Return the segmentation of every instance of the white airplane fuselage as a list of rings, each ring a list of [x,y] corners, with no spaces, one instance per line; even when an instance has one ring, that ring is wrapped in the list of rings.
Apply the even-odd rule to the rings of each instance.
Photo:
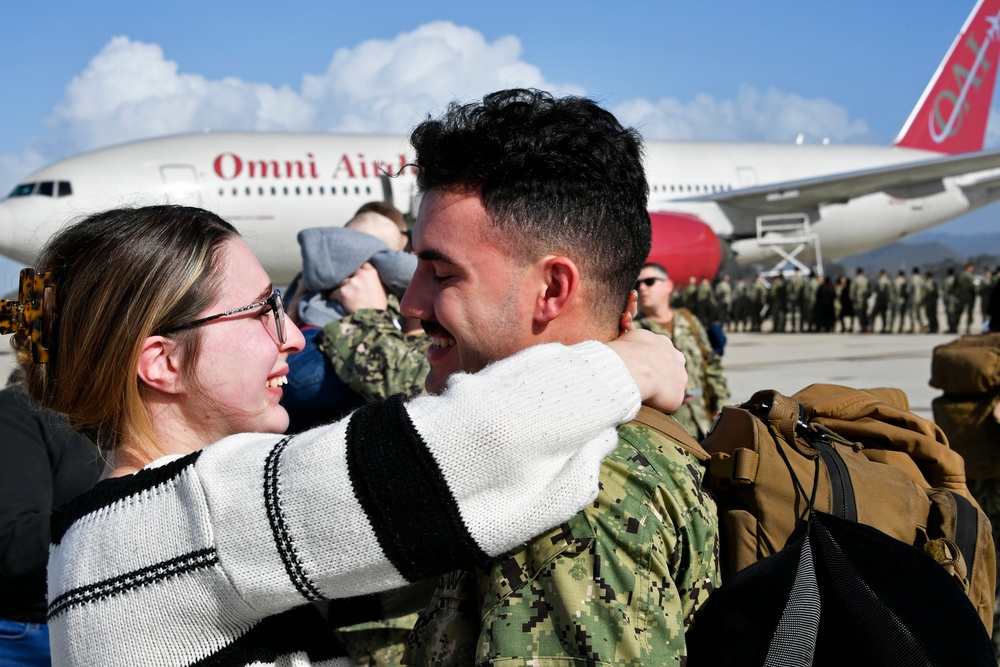
[[[33,194],[6,197],[0,204],[0,253],[29,264],[46,239],[69,220],[115,206],[172,203],[202,206],[232,222],[253,246],[264,266],[278,282],[290,279],[300,266],[297,232],[308,227],[344,224],[365,201],[388,200],[403,212],[414,214],[415,184],[405,137],[319,134],[206,133],[152,139],[103,149],[64,160],[37,171],[21,183],[36,183]],[[754,230],[754,215],[711,201],[691,201],[701,196],[788,181],[932,159],[941,154],[895,147],[676,142],[647,142],[646,168],[650,187],[649,210],[688,213],[698,217],[731,246],[742,264],[767,261],[771,251],[758,245]],[[935,191],[882,192],[805,209],[826,260],[874,248],[928,228],[995,200],[992,190],[979,190],[973,198],[959,186],[965,180],[996,176],[997,170],[943,179]],[[58,196],[59,182],[68,183],[72,194]],[[50,183],[48,195],[37,193],[42,183]],[[383,170],[395,178],[381,178]]]
[[[812,145],[741,143],[651,142],[647,143],[647,176],[650,186],[649,211],[687,212],[705,221],[720,238],[727,240],[741,265],[765,262],[774,255],[767,247],[757,244],[754,215],[708,201],[683,200],[730,189],[734,190],[942,158],[940,153],[890,146]],[[802,207],[801,213],[809,218],[813,233],[819,238],[823,259],[834,259],[864,252],[917,233],[996,201],[1000,194],[996,189],[972,191],[959,187],[998,177],[1000,170],[993,169],[939,180],[940,186],[931,188],[900,185],[890,193],[879,192],[838,202]],[[802,256],[811,257],[808,249]]]

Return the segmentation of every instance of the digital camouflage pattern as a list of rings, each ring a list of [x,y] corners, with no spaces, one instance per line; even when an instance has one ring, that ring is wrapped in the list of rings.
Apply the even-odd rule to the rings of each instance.
[[[714,416],[726,403],[730,396],[726,375],[719,356],[712,351],[706,330],[697,319],[684,316],[682,309],[675,309],[672,331],[646,317],[635,320],[636,327],[646,329],[669,337],[677,349],[684,355],[688,374],[687,394],[694,393],[693,397],[678,410],[673,416],[689,434],[700,441],[709,432]]]
[[[338,377],[353,390],[369,401],[380,399],[399,393],[414,397],[423,391],[425,379],[430,369],[426,354],[431,339],[424,334],[404,335],[397,323],[400,317],[399,303],[395,296],[390,295],[388,310],[362,309],[338,321],[331,322],[324,329],[320,347],[331,362]]]
[[[403,663],[411,665],[467,666],[471,665],[561,667],[571,664],[627,666],[682,665],[686,662],[685,632],[693,615],[719,583],[716,503],[702,490],[702,465],[673,441],[634,422],[619,428],[619,445],[602,465],[598,499],[568,522],[539,537],[521,549],[481,563],[474,574],[457,572],[442,579],[433,601],[412,631]]]

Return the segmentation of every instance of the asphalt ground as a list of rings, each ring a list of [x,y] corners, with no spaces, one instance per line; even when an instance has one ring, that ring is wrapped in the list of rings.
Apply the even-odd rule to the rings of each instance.
[[[934,347],[956,339],[955,335],[933,334],[816,334],[730,333],[723,360],[728,377],[732,404],[746,401],[756,390],[773,389],[788,395],[814,383],[833,383],[857,388],[894,387],[903,390],[909,398],[911,410],[922,417],[932,418],[931,401],[942,392],[929,386],[931,358]]]

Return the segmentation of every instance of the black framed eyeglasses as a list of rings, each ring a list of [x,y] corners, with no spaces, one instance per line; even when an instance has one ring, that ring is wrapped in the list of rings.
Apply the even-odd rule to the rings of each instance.
[[[664,281],[667,279],[660,277],[648,277],[650,278],[641,279],[636,281],[634,287],[637,292],[641,284],[648,287],[652,287],[655,283],[660,281]]]
[[[259,308],[270,307],[274,324],[273,327],[264,325],[278,345],[285,345],[285,315],[279,289],[275,288],[268,298],[248,305],[172,327],[159,333],[166,336],[171,333],[201,325],[211,321]]]

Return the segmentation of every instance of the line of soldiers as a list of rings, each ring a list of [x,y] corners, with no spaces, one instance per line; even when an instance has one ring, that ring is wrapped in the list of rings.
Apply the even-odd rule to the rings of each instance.
[[[947,333],[971,332],[975,321],[985,324],[991,294],[1000,274],[1000,266],[994,271],[985,266],[978,275],[970,262],[962,273],[949,269],[942,284],[930,273],[914,268],[909,278],[902,270],[892,279],[884,268],[875,279],[869,279],[862,268],[858,268],[853,280],[844,275],[835,279],[804,274],[798,269],[788,276],[776,275],[769,287],[758,274],[751,283],[741,277],[733,284],[729,275],[724,275],[713,283],[704,278],[699,282],[692,278],[685,288],[674,293],[676,305],[688,308],[706,324],[719,321],[728,331],[907,333],[938,333],[944,328]]]

